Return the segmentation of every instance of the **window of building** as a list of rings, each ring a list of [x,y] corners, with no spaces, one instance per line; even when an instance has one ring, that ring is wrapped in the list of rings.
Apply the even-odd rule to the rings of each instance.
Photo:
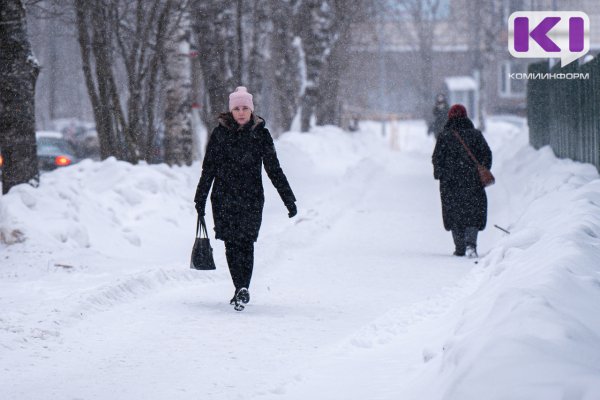
[[[512,97],[521,98],[525,97],[526,91],[526,79],[511,79],[510,75],[514,73],[526,73],[526,64],[524,64],[511,60],[509,61],[505,61],[500,64],[499,77],[499,95],[502,97]]]

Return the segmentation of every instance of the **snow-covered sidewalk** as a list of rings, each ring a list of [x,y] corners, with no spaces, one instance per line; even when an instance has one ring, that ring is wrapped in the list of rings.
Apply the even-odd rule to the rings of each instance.
[[[87,162],[44,176],[43,186],[36,191],[23,185],[0,199],[0,232],[4,242],[0,276],[0,398],[37,399],[200,399],[393,399],[397,398],[432,399],[593,399],[599,395],[600,319],[594,312],[600,296],[600,182],[593,167],[555,159],[547,149],[536,152],[526,146],[526,135],[521,128],[499,120],[491,122],[487,137],[494,152],[497,185],[489,189],[490,205],[488,229],[480,235],[481,263],[452,257],[452,239],[442,226],[437,182],[433,180],[430,159],[433,143],[420,122],[401,123],[395,152],[376,124],[363,124],[363,130],[351,136],[334,128],[320,128],[309,134],[287,133],[276,144],[283,167],[298,198],[299,215],[290,221],[277,194],[265,177],[266,200],[265,217],[257,246],[251,303],[243,313],[235,313],[228,303],[232,290],[221,242],[213,241],[218,271],[202,272],[187,270],[194,226],[193,194],[200,167],[131,166],[111,160],[100,163]],[[496,223],[512,230],[510,237],[491,227]]]

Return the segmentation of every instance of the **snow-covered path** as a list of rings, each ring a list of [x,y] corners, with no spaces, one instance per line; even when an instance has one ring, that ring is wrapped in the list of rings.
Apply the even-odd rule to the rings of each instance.
[[[284,392],[286,383],[299,379],[327,353],[372,321],[392,310],[422,301],[460,280],[473,265],[471,261],[451,258],[451,239],[441,226],[437,187],[431,176],[431,165],[427,156],[380,151],[379,158],[361,160],[339,176],[298,180],[294,186],[300,200],[301,213],[295,223],[286,222],[284,210],[272,189],[268,200],[263,232],[257,246],[257,256],[251,303],[243,313],[234,312],[228,302],[232,290],[222,255],[217,257],[220,271],[211,280],[184,282],[175,287],[169,286],[87,317],[60,332],[60,341],[48,344],[48,353],[33,352],[19,362],[11,361],[10,375],[20,378],[4,382],[2,392],[21,399],[45,398],[126,399],[205,398],[216,399],[253,398],[257,395],[276,395]],[[396,372],[390,371],[388,378],[380,375],[380,381],[396,382]],[[222,252],[222,245],[215,243],[215,252]]]
[[[287,133],[277,143],[278,153],[298,200],[299,215],[291,220],[272,186],[265,177],[266,204],[261,235],[257,244],[251,304],[240,314],[227,303],[233,291],[221,242],[213,240],[217,271],[190,271],[188,266],[195,222],[192,199],[200,168],[169,168],[165,166],[133,166],[115,161],[87,162],[43,176],[39,190],[21,184],[0,201],[0,399],[265,399],[390,400],[394,399],[461,400],[491,399],[594,400],[600,397],[600,317],[594,304],[600,304],[600,181],[595,167],[555,158],[549,149],[530,149],[522,121],[491,120],[486,136],[493,151],[497,184],[488,189],[489,207],[488,228],[479,236],[480,263],[453,257],[451,235],[443,230],[437,185],[431,175],[430,156],[433,144],[421,122],[404,122],[399,125],[395,152],[381,136],[379,125],[364,123],[362,132],[350,135],[332,127],[317,128],[312,134]],[[512,233],[507,236],[491,226],[497,222]]]

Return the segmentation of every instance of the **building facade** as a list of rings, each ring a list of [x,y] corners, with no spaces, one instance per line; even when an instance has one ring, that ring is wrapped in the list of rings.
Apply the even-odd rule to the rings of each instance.
[[[600,18],[600,0],[441,0],[435,16],[419,20],[395,10],[355,26],[352,47],[349,51],[347,77],[343,79],[344,107],[356,110],[375,110],[386,113],[393,113],[402,118],[428,118],[437,93],[452,94],[461,84],[467,95],[453,97],[471,99],[476,109],[479,105],[483,114],[513,114],[526,115],[526,80],[511,79],[511,73],[526,72],[528,64],[537,60],[513,58],[508,51],[508,18],[514,11],[583,11],[589,15],[592,35],[590,54],[597,55],[600,50]],[[476,89],[473,93],[467,92],[474,84]]]

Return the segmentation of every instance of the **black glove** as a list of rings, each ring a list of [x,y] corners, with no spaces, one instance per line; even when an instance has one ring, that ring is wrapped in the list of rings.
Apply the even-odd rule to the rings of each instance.
[[[198,202],[195,203],[195,208],[197,212],[200,217],[204,217],[205,215],[205,209],[204,205],[203,205]]]
[[[289,212],[288,214],[289,218],[290,218],[294,217],[297,213],[297,208],[294,202],[286,204],[286,206]]]

